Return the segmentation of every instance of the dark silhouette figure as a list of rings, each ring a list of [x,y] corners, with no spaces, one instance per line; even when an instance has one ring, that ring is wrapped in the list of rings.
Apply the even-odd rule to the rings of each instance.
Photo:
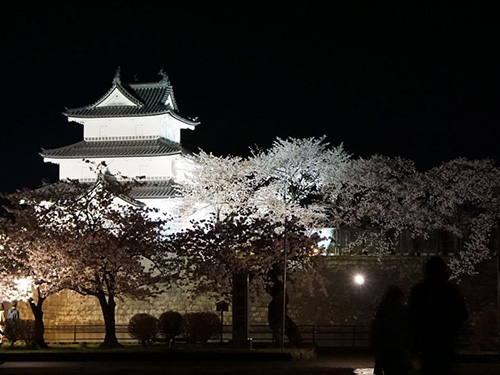
[[[268,319],[270,327],[273,333],[274,340],[277,347],[281,347],[283,342],[282,339],[283,317],[283,282],[279,277],[281,274],[280,266],[276,265],[269,271],[268,276],[270,284],[266,288],[267,293],[271,295],[272,299],[268,307]],[[286,312],[285,319],[285,335],[287,336],[292,347],[301,347],[303,344],[302,336],[297,325]],[[288,293],[286,293],[285,300],[285,305],[288,306]]]
[[[407,374],[412,367],[409,352],[408,315],[407,308],[405,304],[402,290],[396,286],[388,286],[378,307],[374,318],[372,322],[371,343],[375,353],[375,369],[374,374],[379,375],[392,375]]]
[[[456,337],[460,324],[468,318],[468,314],[464,299],[456,286],[449,281],[449,274],[444,260],[439,257],[432,257],[426,263],[424,269],[424,280],[413,287],[409,298],[409,324],[414,354],[420,354],[421,367],[423,375],[432,374],[446,375],[452,373],[452,364],[455,351]]]
[[[4,306],[3,302],[0,302],[0,347],[3,343],[3,338],[5,327],[5,315]]]
[[[17,322],[19,319],[19,312],[17,309],[17,302],[13,302],[11,307],[8,311],[7,317],[7,321],[13,322]]]
[[[20,317],[19,312],[17,309],[17,303],[18,302],[14,301],[7,314],[6,329],[10,343],[13,348],[15,341],[19,340],[18,339],[19,333],[19,319]]]

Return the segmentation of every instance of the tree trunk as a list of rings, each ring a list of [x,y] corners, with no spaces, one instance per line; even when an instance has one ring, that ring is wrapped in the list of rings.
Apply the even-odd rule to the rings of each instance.
[[[268,307],[268,319],[269,325],[272,331],[276,347],[282,347],[283,309],[283,282],[278,277],[280,274],[280,267],[273,267],[268,276],[271,284],[266,288],[267,293],[271,295],[272,299]],[[300,347],[303,343],[302,337],[297,325],[288,314],[285,314],[285,334],[289,339],[290,345],[293,347]],[[286,307],[288,304],[288,294],[287,292],[285,301]]]
[[[97,296],[103,313],[103,315],[105,326],[105,337],[103,343],[98,347],[103,348],[113,348],[122,346],[118,341],[116,336],[115,325],[115,312],[116,304],[112,295],[109,296],[107,301],[105,295],[102,293]]]
[[[48,346],[44,340],[44,328],[43,313],[44,315],[42,308],[44,300],[45,302],[45,297],[41,297],[39,289],[37,292],[37,299],[36,303],[32,298],[28,301],[35,319],[35,335],[37,346],[40,348],[48,348]]]
[[[233,277],[232,300],[232,337],[231,346],[237,348],[247,348],[249,336],[249,298],[248,294],[249,282],[249,278],[248,274],[234,274]]]

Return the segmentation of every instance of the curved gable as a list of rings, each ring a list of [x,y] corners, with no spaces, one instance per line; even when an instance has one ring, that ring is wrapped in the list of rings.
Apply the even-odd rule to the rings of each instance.
[[[127,106],[140,107],[141,105],[136,102],[132,100],[120,90],[119,86],[115,86],[102,100],[95,105],[96,107],[123,106]]]

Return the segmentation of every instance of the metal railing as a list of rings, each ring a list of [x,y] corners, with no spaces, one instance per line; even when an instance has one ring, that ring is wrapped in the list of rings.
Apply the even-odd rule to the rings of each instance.
[[[319,346],[332,347],[368,347],[370,344],[370,327],[367,325],[299,325],[299,329],[301,333],[304,343],[315,344]],[[102,342],[105,335],[105,325],[47,325],[45,328],[45,333],[44,337],[47,343],[91,343]],[[273,343],[273,338],[272,331],[268,325],[250,325],[250,333],[253,343]],[[232,336],[232,326],[228,325],[224,325],[217,335],[212,338],[211,342],[228,342]],[[127,325],[116,325],[116,334],[119,341],[124,343],[137,341],[129,336]],[[473,327],[467,327],[463,328],[460,332],[459,337],[459,344],[463,346],[470,342],[473,332]],[[178,337],[176,341],[183,342],[182,337]]]

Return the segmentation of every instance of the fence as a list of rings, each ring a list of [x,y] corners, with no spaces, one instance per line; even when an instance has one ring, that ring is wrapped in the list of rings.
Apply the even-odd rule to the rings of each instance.
[[[370,343],[370,327],[366,325],[300,325],[299,328],[305,343],[310,343],[326,347],[368,347]],[[66,325],[50,326],[45,326],[45,340],[49,343],[83,343],[102,342],[105,334],[105,325]],[[250,336],[254,343],[269,343],[273,342],[272,330],[266,325],[250,325]],[[117,325],[115,330],[119,342],[136,342],[129,336],[127,325]],[[227,342],[231,339],[232,333],[232,327],[225,324],[219,334],[212,338],[212,342],[222,341]],[[464,346],[470,342],[473,332],[473,328],[468,326],[460,330],[459,339],[459,345]],[[181,337],[178,341],[182,341]]]

